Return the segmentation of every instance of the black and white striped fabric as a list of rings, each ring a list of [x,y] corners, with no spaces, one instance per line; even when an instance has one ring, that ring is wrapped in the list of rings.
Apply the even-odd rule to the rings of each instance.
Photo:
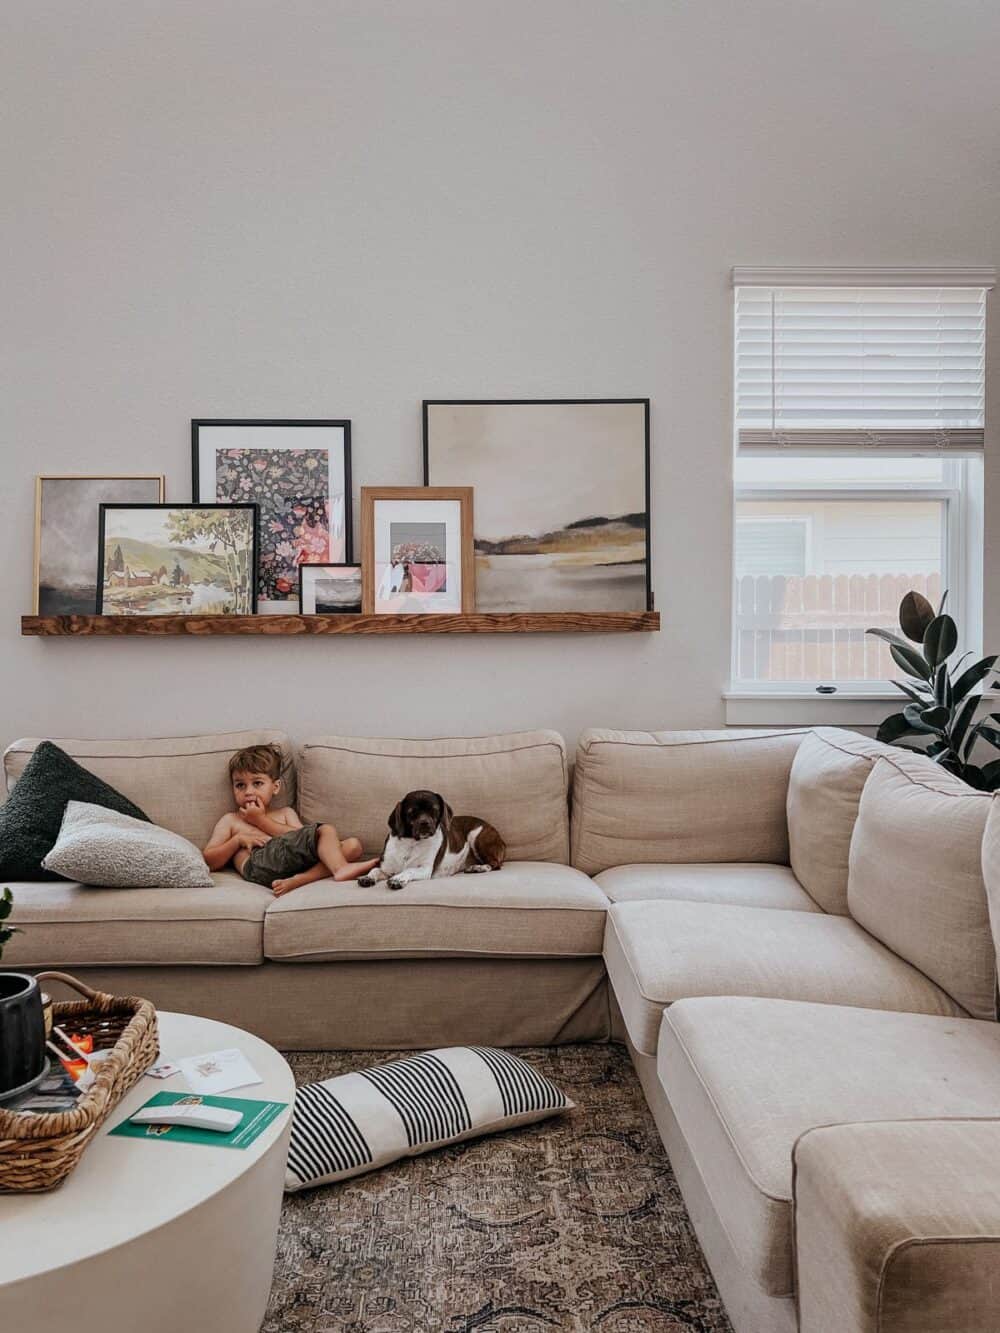
[[[556,1086],[511,1052],[491,1048],[457,1047],[436,1050],[297,1089],[286,1172],[285,1190],[289,1192],[346,1179],[446,1144],[531,1123],[554,1115],[575,1106]]]

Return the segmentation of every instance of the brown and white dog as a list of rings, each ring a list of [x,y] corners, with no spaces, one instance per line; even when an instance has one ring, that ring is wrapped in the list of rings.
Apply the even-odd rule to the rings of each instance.
[[[395,807],[388,819],[389,830],[379,865],[358,880],[359,885],[367,887],[386,881],[391,890],[403,889],[410,882],[465,873],[483,873],[500,869],[505,858],[506,846],[499,832],[486,821],[467,816],[455,816],[451,808],[438,793],[417,789],[408,793]]]

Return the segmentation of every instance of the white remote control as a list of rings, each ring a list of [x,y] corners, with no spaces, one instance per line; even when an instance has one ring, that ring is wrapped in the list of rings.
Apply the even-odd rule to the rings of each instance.
[[[243,1113],[230,1109],[214,1107],[209,1105],[179,1103],[170,1105],[161,1105],[144,1108],[130,1117],[130,1123],[141,1125],[177,1125],[223,1133],[228,1133],[237,1127],[243,1119]]]

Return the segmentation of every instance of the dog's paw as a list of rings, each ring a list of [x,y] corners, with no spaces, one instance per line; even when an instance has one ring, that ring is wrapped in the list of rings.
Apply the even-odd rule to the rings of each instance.
[[[378,882],[371,874],[367,874],[360,877],[357,882],[360,887],[373,887]]]
[[[470,866],[466,867],[465,873],[472,874],[491,873],[492,867],[485,864],[477,863]]]
[[[399,876],[392,876],[387,881],[387,887],[392,890],[400,890],[404,888],[407,882],[406,879]]]

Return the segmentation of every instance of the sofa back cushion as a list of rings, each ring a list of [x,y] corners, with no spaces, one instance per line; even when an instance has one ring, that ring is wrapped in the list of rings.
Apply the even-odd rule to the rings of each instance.
[[[805,731],[715,731],[637,732],[589,729],[580,738],[574,775],[571,863],[591,875],[617,865],[641,863],[756,862],[789,864],[786,801],[790,768]]]
[[[860,925],[938,984],[975,1018],[996,1018],[997,963],[992,940],[982,865],[984,833],[992,797],[975,791],[922,756],[898,750],[890,757],[879,757],[863,789],[850,853],[848,891],[849,912]]]
[[[143,740],[104,740],[56,739],[56,744],[84,767],[128,797],[148,815],[151,821],[184,837],[202,848],[220,817],[233,806],[227,763],[234,752],[251,744],[276,743],[281,748],[286,770],[279,804],[295,803],[294,755],[289,740],[281,731],[265,730]],[[41,739],[29,738],[16,741],[4,752],[4,772],[8,793],[13,787]]]
[[[817,728],[803,739],[792,764],[787,799],[790,864],[800,884],[826,912],[847,915],[849,851],[862,791],[877,758],[888,752],[890,747],[853,732],[832,728]]]
[[[509,859],[566,862],[568,855],[568,776],[564,740],[554,731],[536,731],[484,737],[405,740],[332,736],[314,738],[303,745],[299,771],[299,812],[304,822],[331,821],[342,834],[357,835],[372,854],[378,853],[386,837],[388,816],[398,801],[411,789],[427,789],[440,793],[457,814],[475,815],[492,823],[506,840]]]

